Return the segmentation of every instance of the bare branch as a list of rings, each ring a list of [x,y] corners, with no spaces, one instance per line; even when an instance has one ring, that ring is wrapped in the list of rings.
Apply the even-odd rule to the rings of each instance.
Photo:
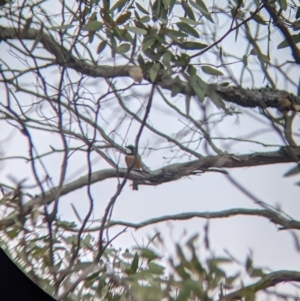
[[[283,270],[282,271],[278,271],[267,274],[262,277],[262,279],[255,283],[251,285],[242,288],[238,290],[228,294],[220,299],[221,300],[223,301],[228,300],[235,300],[242,299],[242,297],[247,295],[248,297],[250,292],[254,294],[259,291],[272,287],[280,283],[285,282],[300,282],[300,272],[295,271],[291,271]]]
[[[135,223],[120,221],[111,221],[106,227],[119,226],[123,226],[131,228],[138,229],[151,225],[162,222],[173,220],[188,220],[194,218],[214,219],[223,218],[227,218],[233,216],[243,215],[250,216],[258,216],[267,218],[271,222],[277,225],[281,225],[280,230],[293,229],[300,229],[300,222],[293,219],[288,219],[282,216],[278,213],[271,210],[263,209],[252,209],[237,208],[214,212],[189,212],[172,215],[167,215],[154,218],[144,221],[140,223]]]
[[[290,152],[288,148],[281,148],[280,150],[273,152],[268,152],[239,155],[209,156],[189,162],[169,165],[149,173],[133,171],[128,175],[128,179],[134,180],[139,184],[149,185],[154,186],[180,179],[180,178],[210,171],[220,171],[221,168],[231,168],[255,166],[292,162],[297,158],[300,160],[300,148],[293,148],[293,152]],[[107,169],[92,173],[89,178],[88,176],[84,176],[76,180],[61,187],[60,197],[85,186],[111,178],[119,177],[122,178],[127,177],[127,169],[123,168],[118,169]],[[27,215],[35,208],[45,204],[49,204],[57,198],[57,188],[55,188],[50,191],[44,193],[44,196],[37,196],[26,203],[23,208],[23,215]],[[16,218],[10,218],[5,220],[0,221],[0,229],[3,229],[12,225],[16,222]],[[212,168],[217,168],[217,170],[209,170]]]

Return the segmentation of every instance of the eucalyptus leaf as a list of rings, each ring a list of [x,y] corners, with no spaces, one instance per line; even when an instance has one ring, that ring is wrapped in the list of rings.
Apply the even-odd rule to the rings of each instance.
[[[134,34],[139,34],[146,35],[147,33],[148,32],[144,29],[137,27],[133,27],[126,25],[124,25],[124,28],[131,32],[136,33]]]
[[[203,89],[199,83],[196,76],[192,77],[190,79],[191,88],[192,87],[198,99],[201,103],[203,103],[206,92],[206,89]]]
[[[277,49],[282,49],[284,48],[289,47],[289,44],[287,40],[283,40],[277,47]],[[296,42],[296,44],[300,42],[300,33],[296,35],[293,35],[291,36],[294,42],[295,44]]]
[[[252,14],[252,19],[258,23],[262,25],[267,25],[266,21],[258,14],[253,13],[255,12],[250,11],[251,16]]]
[[[116,2],[113,6],[112,8],[111,6],[110,12],[113,12],[116,8],[118,11],[118,12],[122,11],[122,10],[125,6],[127,4],[128,0],[120,0]]]
[[[132,12],[128,11],[122,14],[116,19],[115,23],[118,25],[124,24],[126,21],[130,19],[131,13]]]
[[[190,94],[186,94],[185,100],[186,110],[186,115],[189,115],[190,109],[191,96]]]
[[[300,168],[299,164],[297,165],[284,174],[284,177],[287,177],[295,175],[300,173]]]
[[[43,36],[43,25],[42,25],[38,34],[37,35],[33,44],[30,51],[32,52],[36,47],[38,43],[39,43]]]
[[[166,33],[170,38],[170,34],[176,37],[180,37],[184,38],[189,36],[185,33],[177,30],[169,29],[168,29],[167,28]],[[179,42],[181,42],[180,40]]]
[[[285,0],[277,0],[277,1],[279,5],[282,9],[282,10],[286,11],[284,10],[287,10],[287,1]]]
[[[176,24],[180,30],[181,30],[194,37],[198,38],[200,37],[199,34],[194,28],[187,24],[183,22],[177,22]]]
[[[198,0],[195,2],[191,0],[190,1],[189,3],[202,14],[203,14],[204,17],[212,23],[214,23],[213,19],[212,19],[211,15],[208,11],[203,1],[202,0]]]
[[[140,17],[140,22],[143,23],[148,23],[150,21],[150,17],[149,16],[145,16],[141,18]]]
[[[51,29],[64,30],[74,27],[74,25],[70,24],[64,24],[66,25],[55,26],[51,27]]]
[[[187,41],[189,42],[185,42],[178,44],[179,47],[186,50],[198,50],[206,48],[209,45],[197,42],[195,42]]]
[[[136,2],[135,3],[136,7],[137,5],[138,10],[139,10],[143,13],[149,15],[149,12],[145,9],[139,4]]]
[[[117,48],[116,51],[118,54],[123,54],[129,51],[131,46],[132,45],[125,43],[120,44]]]
[[[216,76],[220,76],[224,74],[220,71],[209,66],[204,66],[200,68],[203,69],[201,70],[207,74]]]
[[[82,30],[85,31],[95,31],[99,30],[103,27],[103,23],[96,20],[92,21],[91,21],[87,23],[87,24],[82,27]]]
[[[152,38],[143,43],[142,48],[144,50],[145,50],[152,46],[156,41],[156,39],[154,38]]]
[[[263,54],[260,54],[259,57],[261,61],[265,63],[269,63],[270,60],[268,56]]]
[[[150,68],[149,75],[150,73],[150,78],[151,82],[155,82],[156,79],[158,75],[160,68],[160,63],[156,63]]]
[[[219,95],[215,92],[211,90],[209,91],[208,91],[207,95],[214,104],[219,108],[225,109],[226,108],[225,104]]]
[[[181,17],[178,18],[181,20],[181,21],[190,25],[196,26],[200,24],[200,23],[196,21],[189,18]]]
[[[181,3],[182,7],[184,10],[186,14],[190,19],[195,20],[195,17],[193,12],[187,1],[183,0],[181,0]]]
[[[137,271],[139,262],[139,257],[137,253],[135,253],[131,266],[131,272],[135,273]]]
[[[300,5],[297,9],[296,16],[295,14],[295,19],[296,19],[300,18]]]
[[[162,0],[163,3],[166,10],[169,8],[170,4],[170,0]]]

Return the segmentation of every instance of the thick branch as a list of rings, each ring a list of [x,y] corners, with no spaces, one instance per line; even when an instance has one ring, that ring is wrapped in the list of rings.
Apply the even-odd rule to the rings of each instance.
[[[264,6],[265,8],[268,12],[273,20],[274,25],[278,27],[278,28],[284,36],[290,47],[292,52],[292,54],[297,64],[300,64],[300,51],[298,47],[294,41],[288,29],[283,22],[281,22],[278,12],[276,12],[275,8],[271,6],[268,2],[269,1],[264,1]]]
[[[254,294],[259,291],[272,287],[280,283],[285,282],[300,282],[300,272],[296,271],[281,270],[283,271],[278,271],[267,274],[263,276],[262,275],[262,279],[255,283],[228,294],[220,299],[220,300],[224,301],[235,300],[240,300],[245,296],[249,297],[250,294]]]
[[[188,220],[193,218],[216,219],[223,218],[227,218],[233,216],[243,215],[250,216],[259,216],[267,218],[271,222],[275,224],[280,226],[279,228],[280,230],[295,229],[300,229],[300,222],[293,219],[288,219],[282,216],[278,213],[274,211],[265,209],[252,209],[236,208],[214,212],[189,212],[171,215],[162,216],[155,218],[149,219],[139,223],[135,223],[120,221],[110,221],[107,227],[118,226],[122,226],[131,228],[138,229],[151,225],[162,222],[173,220]]]
[[[300,148],[293,148],[291,152],[289,148],[282,148],[278,151],[240,155],[207,156],[193,161],[177,164],[169,165],[155,171],[149,173],[143,172],[133,171],[129,174],[128,179],[133,180],[140,184],[156,186],[168,182],[174,181],[184,177],[194,175],[202,172],[211,171],[216,171],[216,169],[257,166],[270,164],[295,162],[295,158],[300,161]],[[84,176],[70,183],[64,185],[59,192],[61,196],[65,195],[82,187],[111,178],[115,178],[117,177],[124,178],[127,173],[127,169],[121,168],[119,169],[108,169],[95,172],[90,177]],[[32,199],[25,204],[23,208],[23,215],[27,215],[35,208],[45,204],[49,204],[54,201],[57,195],[57,188],[54,188],[53,190],[46,192],[44,197],[38,196]],[[16,222],[15,218],[10,218],[6,220],[0,221],[0,229],[2,229],[11,226]],[[213,170],[209,169],[214,168]]]
[[[234,103],[244,107],[260,107],[265,108],[270,107],[277,108],[280,110],[297,110],[293,105],[300,105],[300,97],[284,91],[267,88],[256,89],[248,90],[241,87],[228,86],[224,87],[220,85],[209,85],[209,89],[215,90],[221,98],[228,102]],[[65,48],[57,43],[50,35],[43,33],[40,42],[46,50],[54,56],[55,60],[58,65],[73,69],[83,74],[93,77],[113,78],[118,77],[129,77],[129,71],[134,65],[120,65],[116,66],[91,64],[75,57]],[[0,40],[17,39],[21,38],[27,40],[35,40],[41,32],[35,29],[30,29],[21,35],[16,29],[9,27],[0,27]],[[163,88],[172,91],[172,86],[176,85],[181,88],[179,93],[195,95],[194,91],[191,90],[187,82],[173,79],[167,72],[163,72],[161,79],[157,84]]]

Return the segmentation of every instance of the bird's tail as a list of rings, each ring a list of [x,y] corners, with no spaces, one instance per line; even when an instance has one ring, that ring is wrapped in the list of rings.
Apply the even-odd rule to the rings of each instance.
[[[138,190],[138,186],[136,181],[133,181],[132,184],[132,190]]]

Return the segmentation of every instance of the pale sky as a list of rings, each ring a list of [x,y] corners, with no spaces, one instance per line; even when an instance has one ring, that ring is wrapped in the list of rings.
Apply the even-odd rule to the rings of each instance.
[[[114,207],[112,219],[133,222],[141,222],[150,218],[186,212],[218,211],[233,208],[259,208],[246,196],[231,184],[222,173],[207,172],[200,176],[195,176],[164,184],[156,187],[139,185],[139,191],[132,191],[129,180]],[[264,218],[239,216],[223,219],[210,220],[210,237],[211,249],[215,255],[223,254],[225,249],[243,263],[252,249],[255,266],[271,269],[299,270],[300,260],[299,254],[295,249],[293,240],[289,231],[277,231],[275,225]],[[261,200],[273,206],[280,206],[282,210],[296,219],[300,219],[299,187],[293,184],[299,180],[299,176],[283,178],[283,174],[296,164],[278,164],[278,165],[227,170],[237,181]],[[205,220],[195,219],[183,222],[173,221],[149,226],[137,231],[129,229],[114,242],[115,245],[124,248],[146,243],[148,235],[152,237],[157,229],[171,248],[172,242],[185,242],[192,234],[199,233],[202,239]],[[251,138],[271,144],[283,144],[278,136],[271,130],[271,126],[265,122],[260,122],[252,118],[257,109],[244,109],[245,113],[239,116],[239,120],[234,116],[226,118],[221,127],[212,130],[214,135],[226,136],[246,135],[257,132],[262,133]],[[164,156],[172,157],[171,153],[165,150],[155,150],[159,148],[169,146],[167,142],[157,138],[146,129],[140,141],[140,154],[145,146],[155,149],[153,151],[144,150],[143,161],[150,169],[155,170],[167,164]],[[3,121],[0,121],[1,130],[0,134],[1,150],[4,156],[28,156],[28,143],[25,137]],[[183,128],[182,118],[177,115],[172,115],[157,95],[154,101],[150,117],[151,124],[169,134],[174,134]],[[86,187],[62,197],[59,204],[59,214],[62,219],[77,221],[70,205],[72,203],[83,218],[88,209]],[[117,183],[115,178],[92,185],[92,189],[95,205],[93,218],[98,219],[102,217],[104,209],[115,191]],[[1,163],[0,182],[7,183],[9,175],[17,180],[28,179],[28,185],[33,183],[30,165],[21,160],[12,160]],[[73,181],[80,175],[84,175],[86,170],[86,158],[84,154],[76,153],[69,161],[67,176],[68,181]],[[57,136],[51,133],[43,134],[31,131],[35,144],[40,152],[50,151],[50,146],[59,147],[61,143]],[[237,154],[250,153],[264,150],[260,146],[221,140],[218,145],[227,147],[227,151]],[[239,55],[245,51],[244,41],[240,36],[235,44],[233,32],[222,43],[223,50]],[[61,155],[53,155],[43,161],[55,184],[58,180],[61,161]],[[277,45],[283,40],[278,34],[272,41],[271,48],[279,62],[291,59],[290,49],[276,50]],[[104,105],[103,116],[111,118],[114,122],[102,126],[109,131],[119,119],[113,119],[117,103]],[[3,41],[0,45],[1,58],[9,62],[11,66],[22,67],[18,61],[14,62],[8,51],[8,47]],[[89,78],[85,86],[101,95],[103,90],[102,79]],[[93,154],[93,167],[95,171],[108,167],[98,155]],[[296,88],[279,78],[276,82],[278,88],[295,93]],[[133,144],[139,127],[134,123],[130,128],[126,142]],[[256,87],[266,86],[260,73],[254,71]],[[140,101],[133,94],[128,99],[131,109],[136,108]],[[297,83],[299,76],[299,69],[293,68],[287,74]],[[179,107],[184,108],[184,97],[178,96],[172,99]],[[149,87],[137,86],[132,91],[145,95]],[[49,69],[47,79],[57,83],[56,73]],[[241,64],[230,66],[238,79]],[[119,85],[132,84],[132,79],[117,79]],[[193,105],[191,109],[192,113],[199,118],[201,114],[196,111],[199,106]],[[200,59],[203,64],[205,58],[212,64],[213,56],[207,56]],[[129,127],[125,126],[119,131],[119,135],[125,134]],[[5,100],[5,92],[1,85],[0,98]],[[295,129],[299,133],[299,117],[296,118]],[[92,52],[97,48],[97,43],[90,45]],[[250,56],[249,63],[257,61],[256,57]],[[119,166],[125,167],[122,154]],[[248,75],[245,80],[247,86],[251,86]],[[116,231],[124,228],[114,228],[111,232],[111,237]],[[24,102],[30,103],[31,99],[26,95]],[[207,77],[211,81],[218,81],[216,79]],[[75,77],[77,72],[71,72]],[[116,159],[120,153],[115,153]],[[250,27],[255,24],[250,22]],[[217,79],[222,83],[222,78]],[[129,126],[129,120],[125,123]]]

